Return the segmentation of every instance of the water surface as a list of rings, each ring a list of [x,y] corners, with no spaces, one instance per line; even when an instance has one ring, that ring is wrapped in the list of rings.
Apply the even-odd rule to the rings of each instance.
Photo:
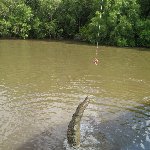
[[[68,41],[63,42],[51,41],[36,41],[14,40],[1,40],[0,43],[0,149],[5,150],[55,150],[68,149],[66,142],[66,132],[69,121],[77,106],[87,95],[93,100],[86,110],[81,125],[81,149],[88,150],[88,149],[99,150],[102,146],[112,150],[149,150],[150,144],[150,49],[138,49],[107,47],[99,47],[97,56],[100,62],[97,66],[92,63],[95,56],[95,51],[96,47],[80,43],[75,43]],[[107,142],[102,142],[105,138]]]

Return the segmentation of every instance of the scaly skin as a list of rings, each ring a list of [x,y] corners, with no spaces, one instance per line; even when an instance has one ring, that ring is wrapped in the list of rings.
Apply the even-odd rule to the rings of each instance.
[[[78,106],[75,113],[73,114],[72,119],[69,124],[68,127],[67,134],[67,138],[68,142],[71,147],[79,147],[80,145],[80,122],[83,115],[85,109],[88,105],[90,101],[87,96],[84,101],[78,105]]]

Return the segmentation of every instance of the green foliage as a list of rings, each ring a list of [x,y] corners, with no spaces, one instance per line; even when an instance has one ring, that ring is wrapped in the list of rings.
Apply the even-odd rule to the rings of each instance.
[[[20,38],[36,38],[40,39],[49,38],[74,38],[89,42],[95,44],[97,41],[101,44],[109,45],[126,46],[143,46],[150,47],[150,1],[148,0],[85,0],[0,0],[0,37],[7,38],[11,37]],[[101,10],[101,5],[103,6]]]
[[[10,22],[5,20],[6,19],[0,19],[0,36],[3,37],[10,37],[11,36],[10,33],[11,23]]]
[[[123,46],[135,46],[134,34],[133,27],[132,23],[127,18],[126,16],[122,16],[121,15],[120,20],[119,22],[111,33],[111,39],[113,39],[112,43],[114,40],[114,45]]]
[[[56,19],[58,20],[59,28],[63,29],[63,37],[72,38],[74,38],[76,34],[78,34],[81,27],[83,27],[94,15],[96,10],[98,9],[99,5],[98,6],[99,2],[98,0],[62,0],[59,6],[56,11]]]
[[[137,41],[137,45],[140,46],[150,47],[150,19],[145,19],[147,20],[139,20],[137,24],[137,37],[138,35]]]
[[[4,2],[5,1],[0,1],[0,36],[3,37],[9,37],[10,36],[10,32],[11,24],[9,20],[7,19],[9,15],[9,9]]]
[[[20,37],[25,39],[26,38],[28,37],[29,33],[29,32],[31,29],[30,20],[32,17],[31,9],[24,4],[16,4],[12,10],[12,15],[10,15],[9,19],[12,25],[11,32],[12,32],[14,36]]]
[[[56,31],[58,30],[58,28],[57,24],[57,20],[54,18],[54,14],[59,4],[59,1],[55,0],[25,0],[26,5],[30,6],[32,10],[33,16],[33,18],[31,22],[31,27],[32,29],[30,33],[30,37],[33,38],[41,38],[39,39],[45,38],[49,38],[53,37],[53,38],[57,37],[57,33],[60,33]]]
[[[137,0],[140,5],[140,12],[141,18],[145,19],[144,18],[150,19],[150,0]]]
[[[136,24],[134,23],[138,20],[139,16],[138,13],[139,9],[139,5],[137,4],[135,0],[127,0],[129,1],[119,0],[114,1],[112,0],[108,0],[103,4],[103,8],[102,12],[97,12],[94,18],[92,18],[91,23],[87,26],[88,34],[89,32],[87,39],[89,41],[95,39],[94,43],[95,42],[97,41],[103,44],[115,45],[120,46],[135,46],[135,38],[134,40],[135,30]],[[98,34],[99,32],[99,36],[97,37],[93,37]],[[83,33],[81,29],[81,34],[83,37]],[[102,16],[100,19],[100,15]]]
[[[10,37],[8,36],[15,37],[24,38],[24,39],[28,37],[29,32],[31,29],[30,23],[30,19],[32,18],[31,8],[26,6],[25,4],[20,1],[20,2],[8,0],[4,1],[3,0],[0,4],[2,8],[3,5],[5,9],[2,10],[1,16],[4,18],[0,19],[0,35],[3,37]]]
[[[101,43],[105,43],[107,40],[107,30],[106,21],[105,23],[104,19],[100,19],[100,17],[101,13],[97,11],[96,14],[96,16],[91,19],[91,23],[90,23],[85,27],[81,28],[80,32],[81,38],[94,44],[94,43],[98,42],[97,41]],[[99,33],[99,37],[98,35]]]

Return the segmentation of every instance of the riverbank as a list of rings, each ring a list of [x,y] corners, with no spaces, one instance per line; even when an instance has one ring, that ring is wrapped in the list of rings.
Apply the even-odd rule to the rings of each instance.
[[[13,38],[0,38],[0,40],[18,40],[22,41],[20,40],[27,41],[38,41],[53,42],[62,42],[71,44],[86,45],[93,46],[97,47],[97,43],[93,44],[85,41],[80,40],[66,39],[60,38],[62,39],[27,39]],[[111,47],[118,48],[133,49],[138,49],[142,51],[143,49],[143,51],[147,50],[145,51],[150,51],[150,47],[129,47],[131,46],[127,47],[128,46],[122,47],[110,45],[104,45],[99,43],[99,47]]]

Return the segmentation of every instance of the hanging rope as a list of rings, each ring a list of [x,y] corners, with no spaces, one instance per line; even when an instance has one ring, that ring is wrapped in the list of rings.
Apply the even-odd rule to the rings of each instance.
[[[98,31],[97,38],[98,36],[97,41],[97,46],[96,53],[95,57],[93,61],[95,65],[98,65],[99,60],[97,59],[98,51],[99,42],[98,41],[100,33],[99,32],[101,27],[102,26],[98,25]],[[102,13],[101,15],[103,7],[102,6],[103,0],[101,0],[101,1],[100,5],[101,3],[100,10],[101,12],[99,18],[100,16],[100,20],[102,16]]]

